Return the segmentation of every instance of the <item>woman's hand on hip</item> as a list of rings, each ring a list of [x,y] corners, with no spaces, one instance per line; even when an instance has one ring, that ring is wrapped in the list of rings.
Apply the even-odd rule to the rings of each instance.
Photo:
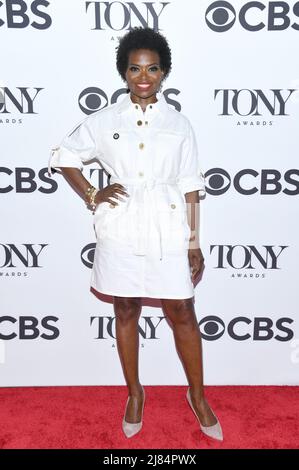
[[[97,205],[103,202],[108,202],[114,206],[117,206],[118,204],[117,202],[111,199],[112,197],[121,201],[125,201],[125,199],[119,196],[123,195],[127,197],[129,197],[129,195],[121,184],[115,183],[114,184],[107,186],[104,188],[98,191],[95,198],[95,202]]]

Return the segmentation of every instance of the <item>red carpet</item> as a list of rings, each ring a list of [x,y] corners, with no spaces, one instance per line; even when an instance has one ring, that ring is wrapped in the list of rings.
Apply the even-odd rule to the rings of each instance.
[[[299,448],[299,387],[222,386],[206,387],[206,395],[221,423],[224,434],[224,443],[213,442],[200,432],[198,423],[187,403],[185,397],[187,386],[145,386],[146,396],[143,427],[140,433],[128,440],[123,434],[121,425],[127,394],[126,386],[88,386],[86,387],[46,387],[0,388],[0,448],[5,449],[47,449],[75,448],[138,449],[173,449],[218,448],[242,449]]]

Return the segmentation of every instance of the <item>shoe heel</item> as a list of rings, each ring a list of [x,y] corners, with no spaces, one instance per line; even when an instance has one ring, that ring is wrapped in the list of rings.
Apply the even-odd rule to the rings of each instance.
[[[124,415],[122,423],[122,428],[124,433],[127,438],[133,437],[135,435],[141,430],[143,422],[143,413],[145,401],[145,392],[143,387],[142,386],[143,392],[143,401],[142,406],[141,421],[137,423],[130,423],[125,420],[125,415]],[[126,413],[127,406],[130,398],[130,396],[129,396],[126,403],[125,412]]]
[[[213,439],[215,439],[219,441],[223,441],[223,434],[222,429],[220,423],[217,418],[212,409],[211,410],[217,420],[216,424],[215,424],[211,426],[203,426],[200,422],[199,418],[196,413],[191,400],[190,389],[188,388],[186,397],[189,404],[198,421],[200,425],[201,431],[207,436]]]

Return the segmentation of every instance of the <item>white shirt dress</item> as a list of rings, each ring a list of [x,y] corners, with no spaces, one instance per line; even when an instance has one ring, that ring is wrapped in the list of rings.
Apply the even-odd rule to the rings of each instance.
[[[110,177],[109,184],[121,183],[130,197],[119,195],[124,201],[112,198],[119,205],[114,207],[108,201],[98,204],[93,217],[94,226],[97,240],[91,279],[91,286],[100,293],[125,297],[145,297],[163,299],[184,299],[193,297],[194,291],[188,257],[189,239],[191,232],[188,222],[185,194],[197,190],[200,196],[205,195],[205,184],[198,153],[196,140],[193,129],[187,117],[170,106],[166,101],[163,93],[157,93],[157,102],[148,104],[144,113],[139,104],[133,103],[129,93],[117,102],[88,116],[65,137],[57,148],[52,149],[48,167],[50,176],[52,168],[69,167],[83,169],[83,163],[95,158]]]

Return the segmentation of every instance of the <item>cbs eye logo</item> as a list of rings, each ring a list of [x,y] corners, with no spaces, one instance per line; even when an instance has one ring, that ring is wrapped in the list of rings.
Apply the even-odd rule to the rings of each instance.
[[[208,316],[201,320],[199,324],[202,338],[209,341],[216,340],[218,339],[224,334],[225,330],[225,325],[223,321],[218,317],[214,316]]]
[[[216,1],[209,6],[206,12],[206,22],[210,29],[216,32],[224,32],[228,30],[232,27],[235,22],[236,18],[236,13],[233,7],[228,2],[224,1]]]
[[[228,172],[221,168],[212,168],[205,173],[205,177],[206,187],[207,193],[215,196],[224,194],[229,188],[231,184],[231,178]]]
[[[107,94],[101,89],[97,87],[88,87],[81,92],[78,99],[78,104],[82,112],[88,115],[101,110],[108,106],[109,100]],[[127,88],[122,88],[113,93],[111,97],[111,104],[116,103],[119,96],[127,93]]]
[[[81,250],[81,260],[84,265],[88,268],[91,269],[93,265],[94,261],[94,258],[96,243],[91,243],[87,245]]]

